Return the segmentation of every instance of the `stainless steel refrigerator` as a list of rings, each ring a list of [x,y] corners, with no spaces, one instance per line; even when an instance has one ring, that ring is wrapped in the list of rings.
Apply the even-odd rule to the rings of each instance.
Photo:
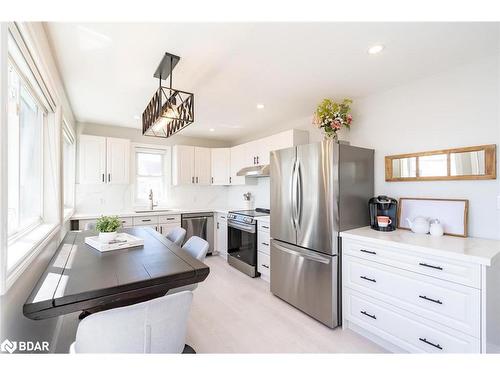
[[[368,201],[373,195],[374,186],[373,175],[374,151],[331,141],[304,145],[272,152],[270,166],[271,190],[271,292],[319,321],[332,328],[340,324],[340,244],[339,231],[369,225]]]

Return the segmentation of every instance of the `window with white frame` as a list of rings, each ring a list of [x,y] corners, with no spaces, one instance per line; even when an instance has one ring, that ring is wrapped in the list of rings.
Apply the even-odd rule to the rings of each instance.
[[[34,93],[25,77],[13,60],[9,60],[8,73],[8,235],[10,239],[32,228],[41,223],[43,215],[43,130],[47,113]]]
[[[152,190],[155,204],[165,199],[165,150],[149,148],[137,147],[135,150],[135,198],[136,204],[143,204],[149,201],[149,195]]]
[[[63,120],[63,144],[62,148],[63,164],[63,188],[64,210],[65,217],[73,210],[74,206],[75,182],[75,139],[69,125]]]

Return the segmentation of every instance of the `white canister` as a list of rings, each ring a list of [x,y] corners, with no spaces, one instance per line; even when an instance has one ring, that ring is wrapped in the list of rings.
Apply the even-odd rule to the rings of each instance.
[[[430,228],[429,233],[433,236],[443,236],[444,232],[444,230],[443,226],[438,219],[434,219],[436,220],[432,220],[430,224]]]

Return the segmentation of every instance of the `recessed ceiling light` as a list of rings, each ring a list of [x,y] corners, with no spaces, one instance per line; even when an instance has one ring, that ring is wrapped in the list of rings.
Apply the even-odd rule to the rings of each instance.
[[[139,120],[140,118],[140,116],[139,115],[135,115],[132,117],[136,120]]]
[[[376,44],[378,45],[374,45],[368,49],[368,53],[374,55],[372,54],[377,54],[381,52],[384,48],[384,46],[380,44]]]
[[[264,104],[258,104],[256,105],[257,109],[263,109],[264,108]]]
[[[210,132],[214,132],[216,130],[214,128],[210,128],[209,130]]]

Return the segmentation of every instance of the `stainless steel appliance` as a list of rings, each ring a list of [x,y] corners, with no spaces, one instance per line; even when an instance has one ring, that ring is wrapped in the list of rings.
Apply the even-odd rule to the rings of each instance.
[[[373,195],[373,150],[356,147],[331,141],[320,142],[272,152],[270,168],[271,186],[271,292],[299,309],[332,328],[338,326],[340,321],[340,243],[339,232],[357,227],[368,225],[367,202]]]
[[[181,225],[186,231],[186,240],[193,236],[197,236],[202,238],[206,240],[209,244],[208,254],[212,254],[214,247],[214,217],[212,212],[200,212],[202,213],[197,213],[181,214]]]
[[[255,210],[232,211],[227,215],[228,233],[228,256],[227,261],[232,266],[251,277],[256,277],[261,275],[257,272],[257,221],[254,217],[269,215],[269,209],[258,208]]]

